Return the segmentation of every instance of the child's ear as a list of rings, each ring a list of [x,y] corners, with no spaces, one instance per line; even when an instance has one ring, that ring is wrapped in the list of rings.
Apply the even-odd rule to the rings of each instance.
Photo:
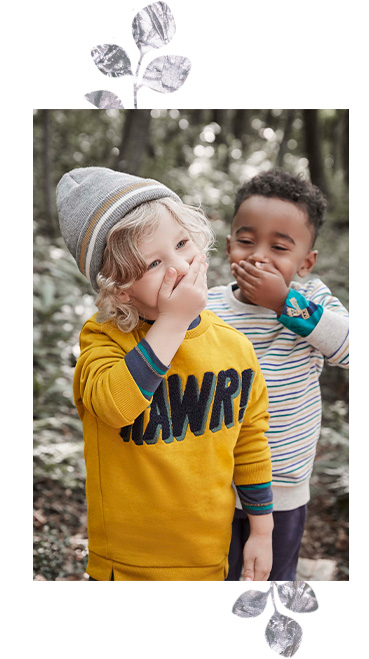
[[[316,262],[318,251],[316,250],[311,250],[306,256],[304,260],[297,273],[300,277],[303,277],[310,273],[314,266]]]
[[[226,253],[229,261],[230,249],[231,239],[231,235],[227,235],[226,242]]]
[[[117,297],[118,297],[120,302],[125,303],[131,302],[130,301],[130,296],[126,290],[119,290],[118,294],[117,292]]]

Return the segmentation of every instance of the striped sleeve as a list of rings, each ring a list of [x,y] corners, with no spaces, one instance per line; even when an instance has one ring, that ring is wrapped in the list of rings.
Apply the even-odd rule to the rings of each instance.
[[[311,345],[319,350],[325,357],[328,364],[332,366],[338,366],[344,368],[349,368],[349,319],[325,308],[320,322],[307,339]]]
[[[318,280],[311,282],[315,288],[311,291],[312,299],[308,299],[300,292],[292,288],[290,289],[283,312],[278,319],[286,328],[301,336],[305,337],[309,344],[321,352],[329,365],[349,368],[349,319],[347,311],[338,300],[332,296],[328,288]]]
[[[272,512],[273,506],[273,497],[271,485],[271,481],[266,483],[247,485],[242,485],[236,486],[239,497],[244,511],[252,515],[262,515]]]
[[[168,371],[169,367],[162,364],[146,340],[142,339],[125,357],[126,364],[130,372],[141,392],[147,399],[151,398],[165,375]]]

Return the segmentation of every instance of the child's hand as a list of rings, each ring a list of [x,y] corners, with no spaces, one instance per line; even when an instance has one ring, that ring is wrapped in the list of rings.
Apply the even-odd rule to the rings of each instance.
[[[167,270],[159,291],[157,304],[158,312],[158,317],[145,336],[147,341],[163,364],[169,364],[184,338],[188,327],[205,307],[207,299],[207,282],[206,275],[207,269],[206,256],[199,253],[193,260],[187,273],[178,281],[177,271],[172,267]]]
[[[279,315],[281,314],[290,288],[287,286],[281,273],[269,263],[256,262],[255,264],[247,261],[240,261],[239,264],[231,263],[231,270],[244,297],[252,303],[273,310]]]
[[[243,581],[263,581],[268,579],[272,566],[273,559],[272,552],[272,539],[271,535],[262,535],[260,536],[251,534],[245,545],[243,554],[244,560]]]
[[[206,305],[208,292],[207,285],[207,276],[206,276],[208,265],[204,254],[197,254],[190,265],[188,272],[182,278],[176,286],[177,274],[175,268],[169,268],[164,278],[159,292],[158,301],[158,306],[159,316],[174,319],[184,323],[187,327],[204,309]]]

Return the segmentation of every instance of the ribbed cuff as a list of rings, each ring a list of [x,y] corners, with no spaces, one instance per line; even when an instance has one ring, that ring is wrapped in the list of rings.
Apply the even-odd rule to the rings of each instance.
[[[246,464],[240,464],[242,465],[235,464],[234,471],[234,482],[236,486],[246,484],[258,484],[271,481],[272,479],[272,469],[270,457],[266,458],[266,459],[256,463]]]
[[[126,365],[140,390],[143,395],[149,400],[153,395],[167,371],[169,367],[162,364],[146,340],[142,339],[125,357]]]
[[[270,513],[273,509],[273,495],[270,481],[266,483],[264,483],[249,485],[241,485],[237,486],[237,490],[244,511],[254,515],[261,515]]]
[[[277,320],[288,329],[300,336],[306,337],[312,332],[318,323],[323,313],[323,307],[307,300],[301,293],[291,288],[289,291],[282,313]]]

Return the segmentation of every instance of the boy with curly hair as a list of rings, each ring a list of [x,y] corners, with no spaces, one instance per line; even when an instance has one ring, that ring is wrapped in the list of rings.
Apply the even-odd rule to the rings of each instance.
[[[318,278],[306,279],[316,263],[317,252],[313,247],[325,214],[326,202],[320,190],[300,177],[281,170],[273,170],[258,174],[240,188],[236,196],[234,215],[226,248],[235,282],[210,289],[207,307],[232,326],[246,335],[254,346],[268,388],[270,421],[267,434],[272,456],[273,519],[273,565],[269,580],[295,580],[297,563],[305,521],[307,503],[309,499],[309,483],[320,432],[322,410],[319,378],[325,360],[329,365],[348,369],[348,313],[341,303]],[[237,498],[229,556],[230,569],[227,580],[239,580],[242,564],[242,547],[249,534],[249,521]],[[292,281],[296,273],[304,281]]]
[[[99,294],[96,301],[99,311],[83,326],[74,380],[75,403],[83,423],[87,477],[86,486],[88,513],[89,555],[87,570],[91,580],[225,580],[228,568],[228,552],[235,501],[232,480],[249,515],[251,531],[244,553],[244,579],[267,580],[271,566],[272,503],[270,451],[265,434],[268,424],[266,385],[250,341],[205,309],[207,297],[206,254],[214,238],[208,222],[200,210],[183,204],[175,193],[158,182],[98,167],[75,169],[61,177],[56,193],[62,235],[77,264]]]

